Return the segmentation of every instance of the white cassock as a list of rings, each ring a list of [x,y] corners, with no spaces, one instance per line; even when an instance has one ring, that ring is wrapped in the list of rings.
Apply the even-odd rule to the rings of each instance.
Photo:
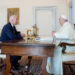
[[[47,66],[46,66],[46,69],[48,73],[54,73],[54,75],[63,75],[63,68],[62,68],[62,47],[60,47],[58,45],[60,42],[75,43],[74,41],[71,40],[75,37],[73,36],[75,34],[74,32],[75,32],[73,29],[73,26],[70,23],[67,22],[65,23],[64,23],[64,25],[61,27],[60,30],[55,33],[55,36],[57,40],[56,40],[56,47],[54,52],[54,57],[53,58],[50,58],[49,56],[47,60]],[[72,50],[71,48],[68,48],[68,47],[66,48],[66,52],[68,52]],[[52,65],[52,66],[51,66]],[[50,68],[51,67],[51,68]]]

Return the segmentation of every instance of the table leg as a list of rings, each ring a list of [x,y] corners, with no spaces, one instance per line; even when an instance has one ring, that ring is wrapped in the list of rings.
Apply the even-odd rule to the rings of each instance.
[[[48,73],[46,71],[46,67],[47,61],[47,57],[43,57],[42,68],[43,75],[48,75]]]
[[[6,69],[3,73],[3,75],[11,75],[10,72],[11,66],[10,59],[10,55],[6,55]]]

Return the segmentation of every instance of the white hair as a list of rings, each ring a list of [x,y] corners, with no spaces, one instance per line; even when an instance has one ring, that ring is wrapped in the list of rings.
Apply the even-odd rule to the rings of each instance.
[[[65,20],[68,20],[67,16],[63,15],[59,16],[61,17]]]
[[[16,15],[12,15],[11,17],[10,15],[9,21],[11,21],[16,17],[18,17]]]

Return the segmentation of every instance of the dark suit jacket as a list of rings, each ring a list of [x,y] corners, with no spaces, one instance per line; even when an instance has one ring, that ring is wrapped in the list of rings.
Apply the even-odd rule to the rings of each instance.
[[[18,33],[15,27],[13,28],[10,23],[9,23],[5,25],[2,30],[1,36],[1,40],[2,42],[10,40],[21,39],[22,39],[22,38],[19,31]]]

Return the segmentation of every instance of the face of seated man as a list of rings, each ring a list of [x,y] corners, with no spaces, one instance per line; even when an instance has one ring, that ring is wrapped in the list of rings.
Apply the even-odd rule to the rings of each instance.
[[[14,16],[10,16],[9,21],[9,22],[15,26],[16,24],[17,26],[18,19],[16,15],[12,15]]]

